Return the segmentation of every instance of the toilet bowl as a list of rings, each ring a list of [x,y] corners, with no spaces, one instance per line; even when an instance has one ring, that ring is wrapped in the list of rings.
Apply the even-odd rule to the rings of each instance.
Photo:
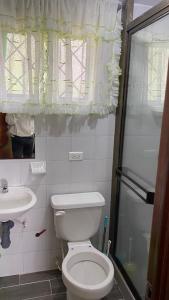
[[[93,299],[97,300],[101,299],[107,295],[111,290],[113,286],[114,270],[112,263],[108,257],[93,247],[90,241],[78,242],[80,243],[72,242],[68,243],[68,253],[63,261],[62,268],[62,275],[63,281],[67,289],[67,300],[74,300]]]
[[[67,300],[73,300],[93,299],[97,300],[101,299],[107,295],[111,290],[113,285],[114,271],[113,265],[109,258],[93,247],[89,239],[98,231],[102,215],[102,211],[105,204],[105,199],[99,192],[91,192],[89,193],[79,193],[75,194],[53,195],[51,198],[51,205],[54,210],[54,220],[55,230],[57,238],[64,240],[68,242],[68,252],[62,263],[62,275],[64,283],[67,289]]]

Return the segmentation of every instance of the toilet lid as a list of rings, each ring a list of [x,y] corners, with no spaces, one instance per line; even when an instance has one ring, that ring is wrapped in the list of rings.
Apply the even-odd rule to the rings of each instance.
[[[95,262],[93,261],[84,260],[84,261],[77,262],[77,263],[73,265],[69,271],[72,278],[78,282],[78,283],[86,285],[96,285],[102,282],[106,279],[107,276],[105,271],[104,268]]]

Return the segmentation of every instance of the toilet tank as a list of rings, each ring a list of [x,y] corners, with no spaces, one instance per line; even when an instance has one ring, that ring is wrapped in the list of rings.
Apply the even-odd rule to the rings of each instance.
[[[102,211],[105,204],[105,200],[101,194],[97,192],[92,192],[88,193],[65,194],[61,195],[53,195],[51,198],[51,205],[54,210],[54,220],[56,235],[57,237],[67,241],[71,241],[73,242],[78,241],[82,241],[90,239],[98,230],[100,223],[102,215]]]

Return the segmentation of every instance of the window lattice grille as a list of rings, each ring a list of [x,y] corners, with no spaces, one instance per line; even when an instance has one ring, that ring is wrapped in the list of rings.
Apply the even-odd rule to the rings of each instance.
[[[37,45],[36,35],[8,33],[4,41],[5,69],[5,76],[7,93],[12,96],[12,95],[19,96],[31,94],[35,95],[35,87],[37,80],[38,71],[37,62],[35,64],[36,50]],[[75,40],[57,39],[56,37],[56,50],[53,54],[55,62],[55,66],[56,70],[54,70],[58,79],[58,93],[60,99],[71,96],[71,98],[81,100],[85,99],[86,79],[86,42],[82,40]],[[50,64],[50,57],[49,62]]]
[[[160,45],[162,46],[153,46],[149,48],[148,55],[148,98],[151,104],[155,103],[159,105],[160,105],[164,102],[166,85],[167,72],[168,68],[169,54],[169,49],[168,47],[164,47],[164,45]]]
[[[12,33],[8,33],[4,42],[5,46],[4,48],[5,64],[5,73],[6,85],[7,93],[13,95],[11,94],[25,95],[29,93],[30,86],[28,84],[29,81],[31,81],[32,85],[35,79],[35,40],[33,36]],[[31,71],[28,79],[28,67]],[[27,56],[30,51],[31,55]]]
[[[72,40],[74,41],[60,39],[59,42],[59,51],[60,49],[59,58],[58,68],[59,70],[59,97],[64,97],[69,96],[69,93],[75,99],[77,98],[82,100],[85,96],[85,91],[86,69],[86,42],[82,40]],[[69,65],[68,69],[67,65]]]

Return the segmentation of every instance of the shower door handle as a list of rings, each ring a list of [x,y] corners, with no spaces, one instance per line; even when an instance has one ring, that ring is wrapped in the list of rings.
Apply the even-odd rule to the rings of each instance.
[[[118,167],[116,171],[116,174],[119,180],[124,184],[136,194],[147,204],[154,204],[154,191],[148,190],[147,187],[144,186],[139,183],[128,174],[127,171],[130,171],[126,168],[122,168]],[[142,195],[144,194],[145,196]]]

